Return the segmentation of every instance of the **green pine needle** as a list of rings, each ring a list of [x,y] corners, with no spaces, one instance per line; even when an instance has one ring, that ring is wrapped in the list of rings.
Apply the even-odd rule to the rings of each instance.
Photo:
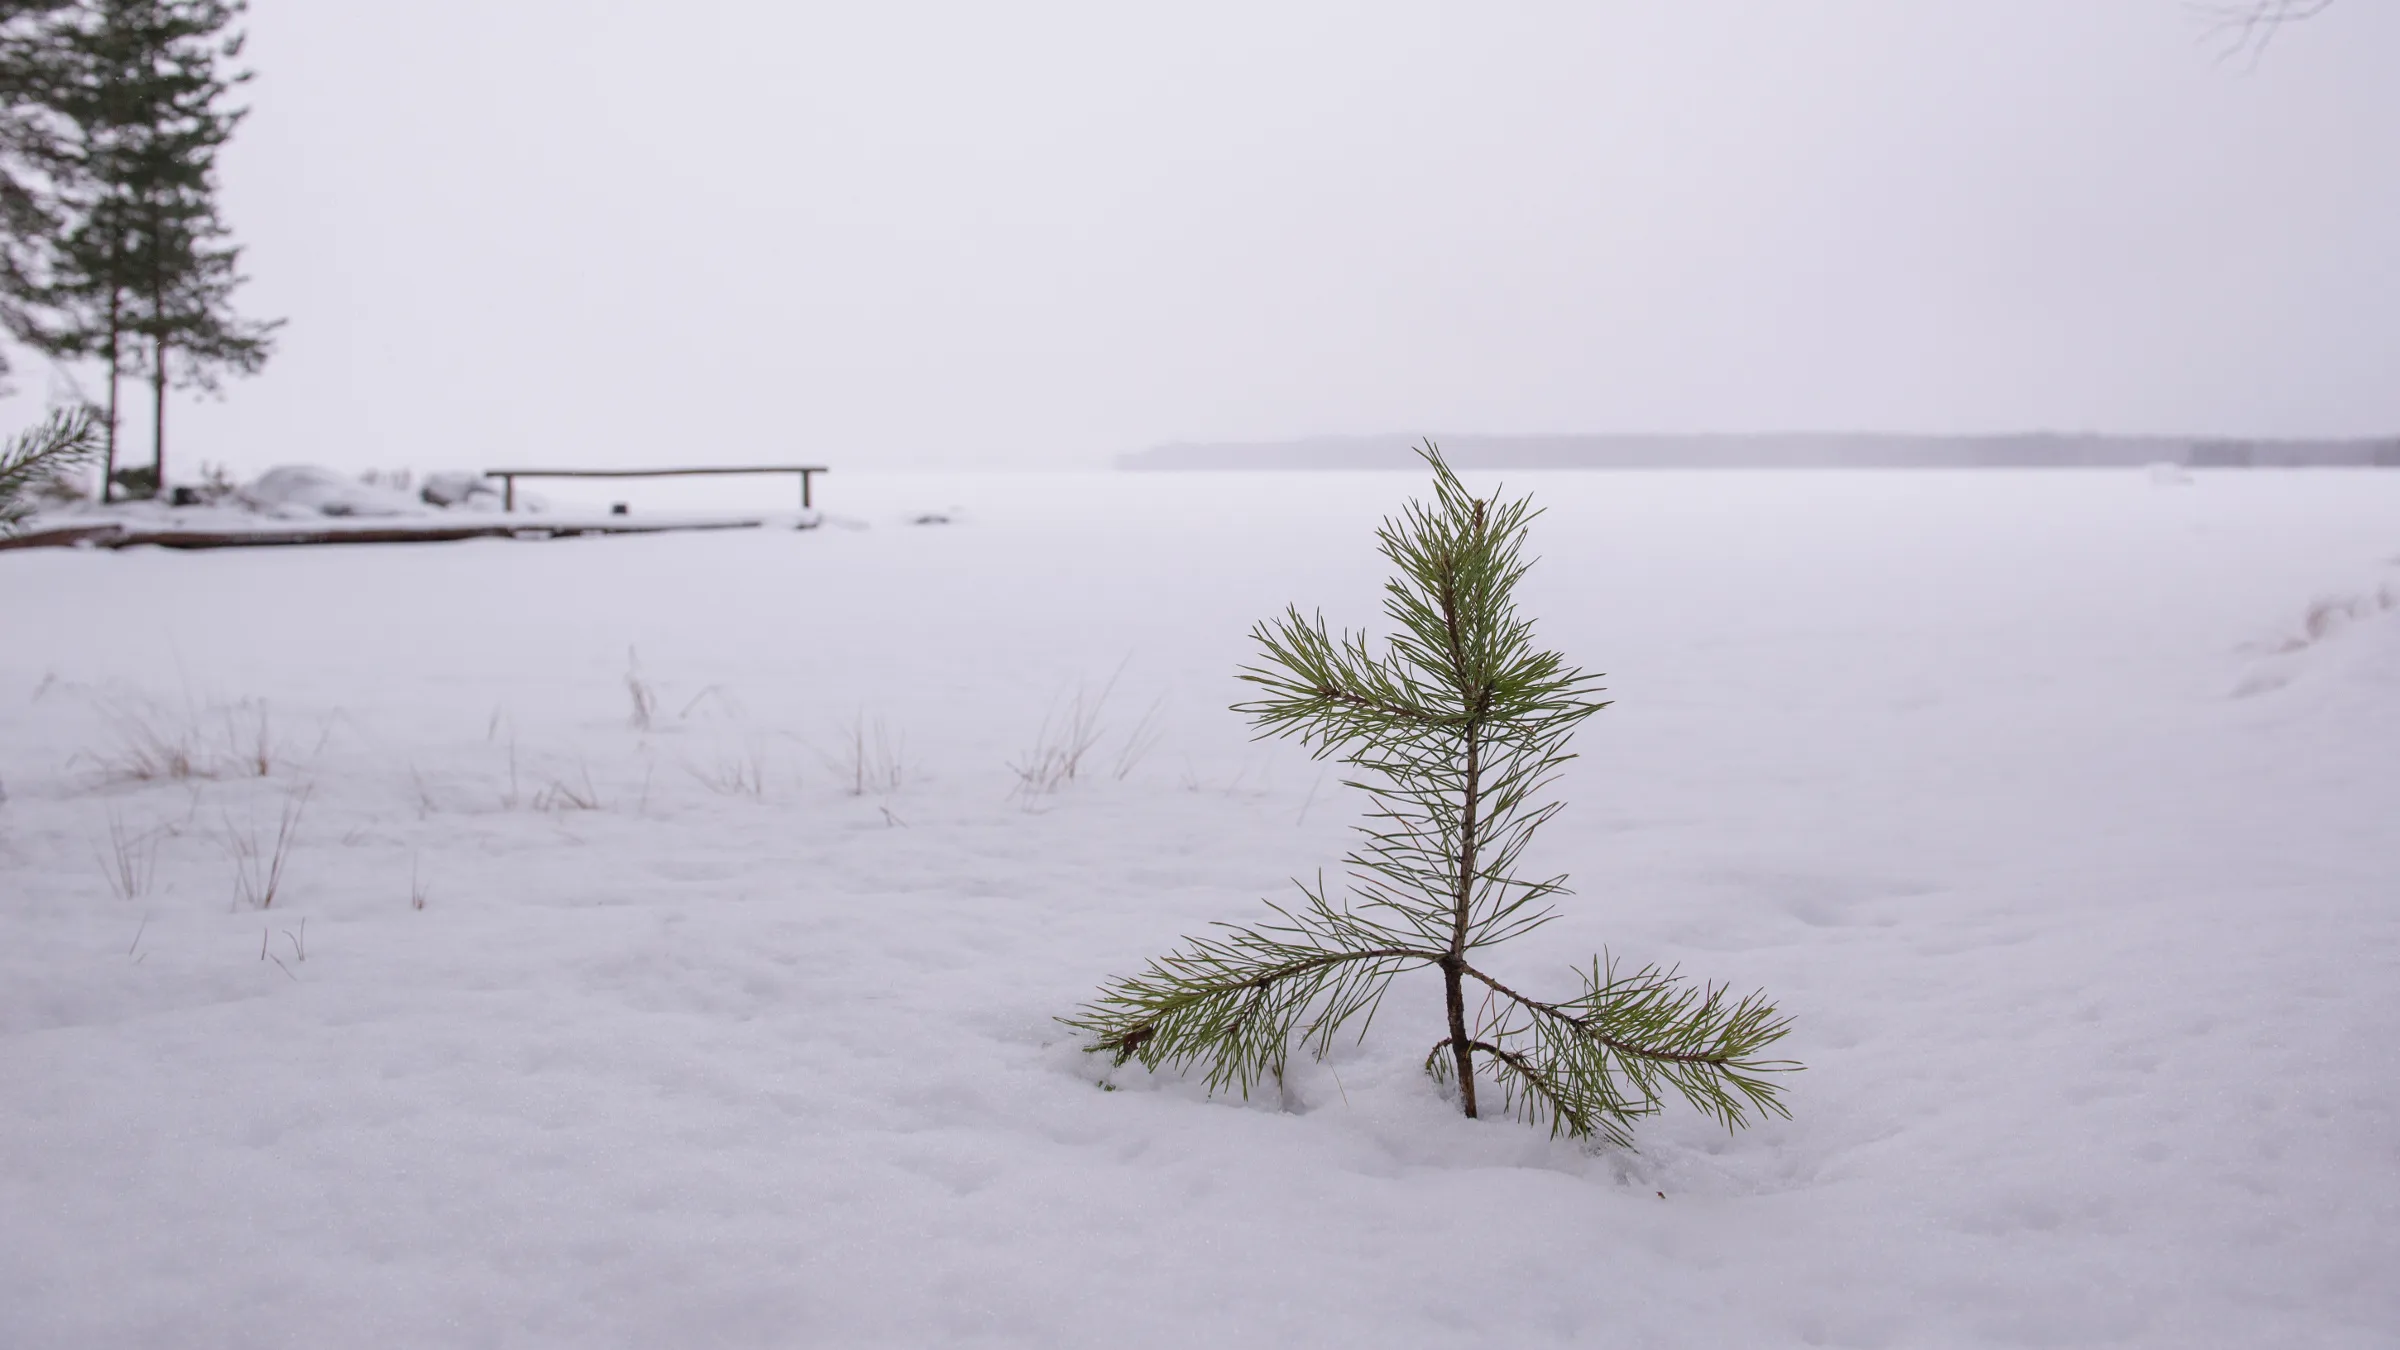
[[[40,485],[91,462],[100,452],[99,419],[89,407],[78,407],[53,410],[42,422],[21,432],[0,447],[0,535],[14,533],[34,511],[29,498]]]

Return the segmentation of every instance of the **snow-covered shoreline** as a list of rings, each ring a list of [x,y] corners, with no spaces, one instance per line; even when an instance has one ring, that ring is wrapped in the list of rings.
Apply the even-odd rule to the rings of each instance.
[[[534,494],[523,494],[518,509],[504,509],[502,493],[490,480],[467,474],[433,475],[423,484],[358,479],[317,468],[287,465],[240,486],[220,483],[204,491],[183,488],[175,497],[53,504],[0,538],[0,550],[48,547],[110,548],[152,546],[181,549],[358,543],[453,542],[478,538],[545,539],[574,536],[758,527],[771,523],[810,529],[823,521],[818,511],[646,511],[637,518],[622,510],[552,502]]]
[[[1315,763],[1247,740],[1228,703],[1247,625],[1288,601],[1371,622],[1379,573],[1366,532],[1414,475],[1060,476],[843,483],[848,510],[896,525],[929,498],[964,504],[966,526],[629,538],[604,547],[5,555],[0,572],[0,1344],[993,1345],[2377,1345],[2398,1328],[2399,917],[2400,613],[2369,600],[2400,575],[2400,476],[2249,472],[2164,488],[2129,474],[1508,474],[1542,501],[1529,599],[1547,641],[1611,677],[1545,849],[1579,892],[1513,961],[1542,974],[1602,947],[1770,989],[1796,1018],[1794,1117],[1731,1138],[1683,1112],[1647,1124],[1640,1154],[1587,1153],[1515,1124],[1456,1120],[1416,1070],[1426,1036],[1398,998],[1371,1039],[1248,1104],[1093,1064],[1052,1024],[1107,975],[1336,861],[1355,807]],[[1010,774],[1050,714],[1120,669],[1093,774],[1029,800]],[[271,909],[243,900],[294,814],[296,842]]]

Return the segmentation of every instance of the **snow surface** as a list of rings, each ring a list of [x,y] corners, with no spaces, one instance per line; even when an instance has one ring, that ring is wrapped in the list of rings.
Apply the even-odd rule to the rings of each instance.
[[[1336,861],[1355,808],[1320,767],[1227,714],[1248,625],[1292,599],[1353,623],[1374,618],[1373,521],[1420,484],[1399,474],[844,478],[834,508],[865,528],[339,550],[0,554],[0,1346],[2388,1346],[2400,1342],[2400,828],[2400,473],[2208,471],[2168,490],[2129,472],[1513,474],[1547,504],[1528,599],[1546,638],[1611,679],[1540,860],[1575,874],[1565,919],[1505,951],[1507,973],[1548,989],[1597,948],[1772,992],[1795,1018],[1792,1119],[1731,1136],[1680,1110],[1646,1124],[1640,1154],[1589,1152],[1513,1122],[1458,1120],[1416,1068],[1440,1021],[1432,985],[1398,989],[1368,1041],[1249,1103],[1095,1063],[1052,1023],[1110,975]],[[1027,798],[1010,769],[1121,668],[1078,782]],[[240,898],[243,847],[253,889],[292,810],[297,838],[271,910]],[[1115,772],[1151,706],[1156,745]]]

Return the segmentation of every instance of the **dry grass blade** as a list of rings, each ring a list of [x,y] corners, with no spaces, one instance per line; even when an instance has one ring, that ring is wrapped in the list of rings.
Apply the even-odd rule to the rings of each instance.
[[[587,765],[578,767],[579,782],[570,782],[564,779],[553,779],[532,801],[533,809],[541,811],[594,811],[602,809],[602,801],[592,782]]]
[[[1053,793],[1077,779],[1084,771],[1084,762],[1103,737],[1102,713],[1118,679],[1115,674],[1096,693],[1080,683],[1069,696],[1063,711],[1055,702],[1045,714],[1032,747],[1008,766],[1019,779],[1011,794],[1029,798]]]
[[[1149,707],[1135,725],[1119,749],[1113,763],[1113,777],[1120,782],[1129,777],[1155,747],[1164,734],[1161,718],[1166,697],[1162,694]]]
[[[862,713],[846,723],[840,754],[825,757],[828,767],[846,783],[845,791],[852,796],[889,795],[898,791],[906,778],[903,738],[890,731],[882,718],[869,719]]]
[[[255,829],[238,829],[228,814],[226,818],[226,847],[235,864],[237,901],[254,909],[271,909],[281,893],[288,863],[298,839],[298,829],[309,795],[306,788],[286,797],[271,847],[262,847]]]
[[[137,831],[129,830],[120,814],[112,809],[108,818],[107,850],[95,849],[96,858],[113,894],[121,901],[135,900],[148,892],[154,877],[159,830]]]
[[[116,782],[186,781],[217,776],[217,766],[190,726],[173,727],[154,710],[143,710],[120,703],[103,701],[96,707],[116,735],[117,744],[111,751],[93,752],[77,757],[91,763],[107,781]]]
[[[687,771],[712,792],[722,796],[740,796],[763,800],[764,790],[763,759],[754,752],[738,757],[725,759],[706,767],[687,766]]]
[[[225,738],[232,761],[244,772],[257,777],[270,777],[275,760],[271,722],[267,705],[262,701],[247,701],[224,709]]]
[[[638,654],[629,647],[628,664],[625,682],[631,702],[630,724],[635,730],[647,732],[652,729],[658,705],[656,689],[643,679],[639,671]]]

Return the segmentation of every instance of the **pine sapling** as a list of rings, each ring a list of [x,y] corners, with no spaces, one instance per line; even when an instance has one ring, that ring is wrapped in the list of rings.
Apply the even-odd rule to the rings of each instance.
[[[1650,965],[1628,972],[1606,957],[1577,970],[1578,992],[1553,1002],[1513,989],[1477,964],[1478,954],[1550,921],[1566,878],[1521,876],[1519,865],[1537,830],[1562,807],[1544,796],[1568,760],[1572,733],[1600,708],[1598,679],[1535,647],[1532,623],[1518,614],[1513,593],[1530,564],[1523,554],[1531,501],[1474,498],[1429,442],[1420,452],[1434,472],[1435,501],[1413,503],[1379,529],[1380,550],[1396,568],[1383,605],[1396,630],[1377,651],[1364,633],[1335,632],[1295,608],[1253,630],[1260,659],[1240,673],[1262,696],[1237,706],[1263,737],[1292,738],[1345,767],[1369,804],[1360,842],[1346,857],[1348,893],[1337,897],[1321,878],[1267,921],[1190,939],[1134,976],[1111,981],[1066,1024],[1090,1038],[1086,1049],[1149,1068],[1204,1066],[1211,1092],[1280,1079],[1295,1045],[1322,1059],[1345,1026],[1363,1039],[1395,975],[1429,967],[1442,972],[1446,1029],[1424,1061],[1469,1118],[1480,1116],[1479,1078],[1498,1090],[1504,1109],[1563,1135],[1631,1146],[1630,1125],[1676,1095],[1733,1130],[1769,1114],[1788,1116],[1773,1076],[1801,1066],[1762,1056],[1790,1027],[1772,1004]]]

